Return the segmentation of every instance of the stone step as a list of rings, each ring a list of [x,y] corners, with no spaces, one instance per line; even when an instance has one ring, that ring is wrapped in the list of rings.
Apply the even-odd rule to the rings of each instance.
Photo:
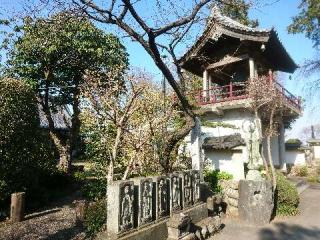
[[[305,178],[297,177],[288,177],[288,180],[296,186],[297,188],[298,193],[300,194],[305,191],[305,190],[309,188],[310,185],[307,182]]]

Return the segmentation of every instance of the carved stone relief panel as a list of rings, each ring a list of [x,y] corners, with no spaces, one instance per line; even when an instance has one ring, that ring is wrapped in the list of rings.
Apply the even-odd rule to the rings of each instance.
[[[124,232],[129,230],[133,228],[134,216],[134,211],[133,207],[134,201],[134,187],[133,182],[129,182],[120,185],[120,189],[119,214],[120,214],[119,221],[119,230],[120,232]],[[108,196],[111,197],[113,196]]]
[[[170,193],[171,203],[171,213],[176,212],[182,209],[182,186],[181,179],[179,175],[180,174],[171,174],[170,177],[170,185],[171,189]]]

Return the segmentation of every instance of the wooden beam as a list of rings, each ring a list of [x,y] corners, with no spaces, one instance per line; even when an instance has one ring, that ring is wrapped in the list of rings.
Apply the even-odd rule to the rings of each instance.
[[[207,70],[213,69],[218,67],[222,66],[236,62],[238,62],[249,58],[249,55],[247,54],[243,54],[245,55],[235,56],[230,56],[228,55],[221,60],[215,63],[209,65],[206,69]]]

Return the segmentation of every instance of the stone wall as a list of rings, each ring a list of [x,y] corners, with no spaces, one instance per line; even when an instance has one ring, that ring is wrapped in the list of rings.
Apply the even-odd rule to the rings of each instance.
[[[229,216],[237,217],[239,214],[238,208],[239,196],[239,182],[234,180],[224,180],[219,184],[222,186],[223,190],[223,201],[227,204],[226,209],[226,214]]]

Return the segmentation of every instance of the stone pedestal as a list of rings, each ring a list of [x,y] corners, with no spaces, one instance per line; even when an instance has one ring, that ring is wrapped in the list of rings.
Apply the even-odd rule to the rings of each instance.
[[[116,239],[125,233],[130,232],[134,227],[134,221],[135,215],[134,206],[135,202],[134,193],[134,181],[117,181],[112,183],[108,187],[107,212],[107,231],[108,239]]]
[[[167,223],[168,231],[168,239],[173,240],[178,240],[183,238],[191,234],[190,230],[191,224],[191,220],[190,216],[182,214],[174,214]]]
[[[272,184],[268,181],[253,181],[241,180],[239,183],[239,200],[238,204],[239,216],[242,220],[250,224],[257,225],[263,225],[269,223],[272,215],[274,205],[273,200],[273,195]]]

